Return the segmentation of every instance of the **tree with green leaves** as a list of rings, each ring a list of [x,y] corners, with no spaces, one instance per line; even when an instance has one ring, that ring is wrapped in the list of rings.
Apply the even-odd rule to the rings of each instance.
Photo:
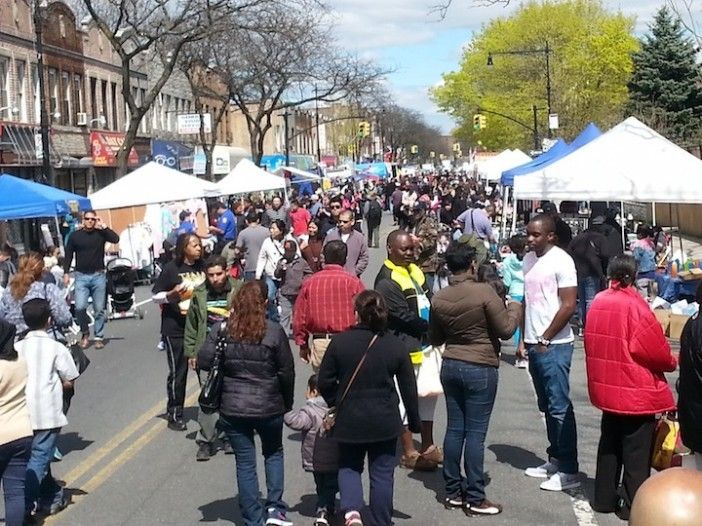
[[[633,69],[631,54],[639,48],[633,33],[635,19],[607,10],[601,0],[532,0],[525,3],[510,16],[493,19],[466,46],[458,70],[444,74],[442,84],[432,90],[432,97],[442,110],[456,119],[459,126],[453,135],[470,144],[480,144],[491,150],[518,147],[529,149],[533,147],[533,106],[537,106],[537,126],[540,138],[547,136],[548,119],[546,54],[545,49],[548,42],[552,110],[559,115],[560,127],[553,134],[571,140],[591,121],[605,128],[621,121],[628,99],[627,83]],[[479,108],[486,110],[487,127],[479,130],[473,129],[473,118]],[[487,111],[501,113],[523,124],[492,114]],[[492,56],[492,65],[488,67],[488,56]]]
[[[640,50],[634,54],[634,72],[629,83],[630,109],[633,114],[663,135],[675,141],[688,142],[699,138],[701,129],[702,99],[700,68],[696,60],[696,52],[694,40],[687,34],[679,18],[665,6],[659,10],[650,26],[650,33],[642,37]]]

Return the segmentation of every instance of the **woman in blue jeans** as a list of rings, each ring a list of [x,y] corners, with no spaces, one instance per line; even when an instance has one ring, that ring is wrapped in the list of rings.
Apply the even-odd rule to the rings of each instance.
[[[14,348],[15,327],[0,318],[0,474],[3,486],[5,506],[5,526],[22,526],[25,516],[25,488],[26,470],[31,451],[33,433],[25,396],[25,389],[27,382],[27,363],[19,358]]]
[[[453,242],[446,251],[445,260],[451,274],[448,287],[437,292],[432,299],[429,334],[431,343],[436,346],[445,344],[441,374],[447,409],[447,428],[444,444],[444,457],[443,472],[446,488],[445,507],[450,508],[462,508],[467,516],[496,515],[502,511],[502,506],[491,502],[485,497],[484,442],[497,391],[500,344],[500,339],[508,339],[515,331],[521,319],[521,304],[510,299],[506,305],[491,286],[477,281],[475,263],[475,250],[463,243]],[[463,456],[465,476],[461,474],[460,457]]]
[[[224,378],[221,398],[219,427],[227,436],[234,450],[240,510],[245,526],[275,525],[280,526],[293,525],[286,517],[286,506],[282,499],[284,486],[284,461],[282,439],[284,413],[292,410],[294,395],[294,361],[287,337],[282,327],[277,323],[266,319],[268,291],[265,282],[258,280],[243,284],[232,300],[230,317],[224,326],[214,325],[198,355],[198,366],[206,372],[211,368],[217,348],[217,341],[221,333],[226,341],[223,359]],[[267,494],[264,507],[260,499],[256,464],[255,433],[260,437],[264,460]]]

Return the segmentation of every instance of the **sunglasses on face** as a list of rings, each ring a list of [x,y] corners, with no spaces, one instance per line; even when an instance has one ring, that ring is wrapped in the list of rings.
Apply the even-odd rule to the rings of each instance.
[[[84,221],[96,221],[97,218],[95,217],[86,217],[85,216]]]
[[[339,205],[331,205],[330,208],[335,209],[339,209],[342,207]]]
[[[350,223],[353,221],[349,220],[339,220],[339,223],[348,224],[346,223]]]

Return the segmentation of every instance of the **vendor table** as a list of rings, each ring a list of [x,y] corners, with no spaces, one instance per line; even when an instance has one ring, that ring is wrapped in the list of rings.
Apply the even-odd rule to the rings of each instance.
[[[687,281],[683,280],[679,277],[673,277],[669,274],[664,274],[656,273],[655,278],[658,288],[658,296],[670,303],[678,301],[681,296],[690,296],[694,297],[700,281],[696,280]]]

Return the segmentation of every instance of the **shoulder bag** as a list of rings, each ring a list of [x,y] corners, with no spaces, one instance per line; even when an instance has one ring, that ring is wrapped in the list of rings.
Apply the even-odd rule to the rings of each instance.
[[[368,352],[379,336],[376,333],[371,340],[364,354],[355,369],[350,380],[345,389],[341,397],[337,402],[335,406],[329,409],[323,419],[322,423],[322,427],[326,433],[331,431],[335,425],[338,411],[346,397],[367,357]]]
[[[221,403],[221,399],[224,374],[224,355],[227,344],[227,337],[226,324],[223,323],[218,334],[213,361],[205,381],[202,386],[198,401],[201,411],[206,414],[212,414],[218,411]]]

